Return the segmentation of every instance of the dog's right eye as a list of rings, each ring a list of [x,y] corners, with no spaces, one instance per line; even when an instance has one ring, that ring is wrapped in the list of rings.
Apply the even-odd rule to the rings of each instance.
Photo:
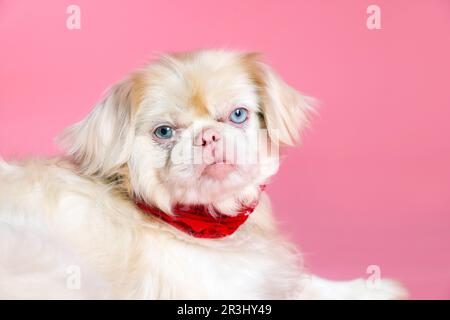
[[[173,129],[169,126],[165,125],[157,127],[154,131],[154,134],[157,138],[162,139],[168,139],[172,138],[173,134]]]
[[[241,107],[236,109],[235,109],[231,114],[229,118],[233,123],[237,124],[241,124],[245,122],[248,118],[248,113],[247,109]]]

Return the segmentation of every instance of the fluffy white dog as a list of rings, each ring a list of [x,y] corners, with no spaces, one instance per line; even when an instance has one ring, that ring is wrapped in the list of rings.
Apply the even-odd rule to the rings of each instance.
[[[61,141],[67,150],[67,156],[44,160],[31,160],[17,164],[0,161],[0,298],[71,298],[228,299],[401,298],[405,296],[405,290],[394,281],[382,280],[375,287],[366,286],[365,280],[334,282],[312,276],[302,269],[301,256],[280,234],[271,212],[269,200],[263,190],[268,180],[278,169],[278,147],[295,144],[311,110],[310,101],[283,82],[256,54],[216,50],[164,56],[115,85],[87,117],[64,132]]]

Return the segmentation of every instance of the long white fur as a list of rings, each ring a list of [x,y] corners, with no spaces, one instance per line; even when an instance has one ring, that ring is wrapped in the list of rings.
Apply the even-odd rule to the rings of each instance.
[[[240,140],[239,153],[251,147],[248,137],[261,127],[267,127],[273,145],[294,145],[311,109],[306,98],[287,85],[267,66],[251,55],[215,50],[165,57],[115,85],[86,119],[65,131],[62,140],[68,148],[68,156],[49,159],[34,159],[19,163],[6,163],[0,159],[0,298],[124,298],[157,299],[276,299],[403,298],[406,291],[397,283],[383,280],[379,290],[367,289],[363,280],[348,282],[332,282],[311,276],[303,269],[301,255],[294,246],[285,240],[278,230],[267,195],[263,192],[259,205],[246,223],[234,235],[218,240],[193,238],[152,217],[143,215],[134,205],[132,198],[138,197],[169,212],[172,204],[180,202],[213,204],[225,212],[232,212],[238,201],[252,201],[257,195],[259,185],[268,181],[278,168],[277,158],[269,155],[256,165],[238,167],[237,173],[220,182],[197,174],[197,166],[189,164],[167,164],[171,149],[152,140],[152,129],[160,122],[174,121],[184,129],[176,143],[181,147],[191,144],[190,135],[197,127],[212,126],[224,133],[224,139]],[[194,90],[200,89],[210,114],[218,117],[235,104],[246,105],[253,114],[262,113],[263,121],[254,116],[245,130],[234,129],[207,116],[198,116],[188,104]],[[70,266],[76,266],[81,272],[81,286],[75,289],[67,286]],[[130,194],[126,195],[111,177],[122,172],[125,164],[127,171],[124,176],[128,179]],[[248,68],[254,68],[261,79],[253,79]]]

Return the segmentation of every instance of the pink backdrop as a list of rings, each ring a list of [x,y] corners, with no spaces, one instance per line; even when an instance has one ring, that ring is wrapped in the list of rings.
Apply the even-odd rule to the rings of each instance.
[[[450,298],[450,1],[380,1],[234,1],[130,1],[25,1],[0,1],[0,154],[7,158],[36,154],[53,154],[58,151],[52,140],[63,128],[85,116],[106,87],[146,60],[151,53],[214,47],[224,47],[262,51],[273,66],[293,86],[321,100],[320,115],[314,118],[312,129],[305,134],[303,147],[288,150],[281,171],[268,189],[283,227],[305,252],[307,264],[314,272],[327,277],[343,279],[366,275],[367,265],[380,265],[382,277],[395,277],[405,282],[415,298]],[[373,3],[381,7],[382,30],[368,30],[366,26],[366,7]],[[81,30],[68,30],[66,8],[71,3],[81,7]]]

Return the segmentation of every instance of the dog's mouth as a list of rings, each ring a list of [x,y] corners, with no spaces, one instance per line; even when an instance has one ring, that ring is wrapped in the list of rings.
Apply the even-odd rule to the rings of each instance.
[[[208,164],[203,166],[202,170],[201,175],[207,177],[214,179],[220,180],[224,179],[231,173],[237,170],[237,168],[236,164],[221,162],[214,162],[210,164]]]

